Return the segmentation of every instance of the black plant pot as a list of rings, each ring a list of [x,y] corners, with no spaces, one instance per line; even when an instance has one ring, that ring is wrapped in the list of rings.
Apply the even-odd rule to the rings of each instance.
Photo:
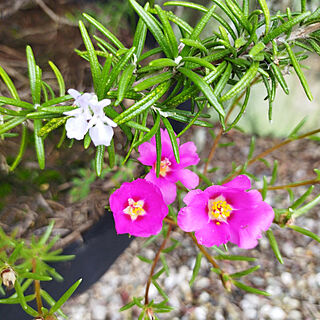
[[[83,233],[83,243],[73,243],[64,250],[63,254],[76,254],[75,259],[65,262],[56,263],[52,266],[65,278],[63,282],[52,281],[48,282],[41,282],[41,286],[55,299],[59,299],[64,292],[74,283],[80,278],[84,279],[74,294],[80,294],[86,290],[100,278],[113,263],[116,259],[132,241],[133,237],[129,238],[128,235],[117,235],[115,230],[112,212],[107,212],[94,226],[87,231]],[[33,318],[25,313],[20,305],[0,305],[0,320],[28,320]],[[8,296],[12,294],[10,291]]]

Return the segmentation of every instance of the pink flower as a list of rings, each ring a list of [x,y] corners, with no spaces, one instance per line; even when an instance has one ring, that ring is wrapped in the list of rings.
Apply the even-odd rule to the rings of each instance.
[[[120,188],[111,195],[109,200],[111,209],[114,217],[116,230],[118,234],[128,233],[135,236],[146,237],[158,234],[162,228],[162,221],[168,212],[168,208],[164,202],[162,195],[158,187],[151,183],[143,179],[138,179],[132,182],[126,182],[122,184]]]
[[[179,148],[180,160],[179,164],[176,162],[168,132],[165,130],[161,129],[161,142],[162,146],[161,155],[161,164],[159,177],[156,176],[156,162],[157,158],[156,153],[156,147],[155,136],[148,142],[141,144],[138,149],[140,154],[139,160],[142,164],[153,167],[144,179],[153,183],[159,187],[161,191],[166,204],[170,204],[176,199],[176,182],[180,181],[186,188],[191,189],[195,188],[199,183],[199,177],[193,172],[184,168],[191,165],[196,165],[200,160],[196,152],[196,145],[192,142],[188,142],[179,146],[180,141],[177,137],[177,141]]]
[[[181,209],[178,215],[178,224],[181,229],[187,232],[195,231],[195,236],[200,244],[210,247],[214,245],[218,246],[229,241],[245,249],[249,249],[254,247],[258,244],[257,239],[261,238],[261,232],[267,230],[270,226],[274,218],[274,213],[272,207],[263,201],[261,195],[257,190],[244,191],[250,189],[251,185],[249,178],[244,175],[240,175],[231,181],[223,185],[217,185],[209,187],[203,191],[198,189],[191,191],[185,196],[184,202],[188,205]]]

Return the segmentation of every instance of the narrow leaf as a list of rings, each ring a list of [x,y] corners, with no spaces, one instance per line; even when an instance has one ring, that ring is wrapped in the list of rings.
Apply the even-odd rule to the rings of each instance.
[[[271,247],[278,261],[282,264],[284,263],[281,253],[278,246],[277,242],[271,229],[270,229],[266,231],[267,236]]]

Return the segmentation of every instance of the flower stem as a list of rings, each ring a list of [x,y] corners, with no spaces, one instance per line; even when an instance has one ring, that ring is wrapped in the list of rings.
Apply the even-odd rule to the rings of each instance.
[[[306,185],[315,184],[319,184],[320,182],[319,178],[314,178],[316,179],[307,180],[299,182],[292,183],[290,184],[274,186],[269,186],[268,185],[267,190],[277,190],[282,189],[293,188]],[[262,189],[258,189],[258,191],[262,191]]]
[[[150,273],[148,279],[145,292],[145,305],[149,305],[149,301],[148,297],[150,285],[151,285],[152,277],[154,273],[156,265],[160,257],[160,255],[163,249],[164,249],[168,239],[172,230],[172,226],[170,223],[168,229],[166,236],[163,241],[156,255],[152,265]]]
[[[206,258],[212,265],[212,266],[220,271],[220,273],[219,275],[221,280],[224,287],[227,291],[230,291],[230,285],[228,284],[226,279],[229,277],[224,277],[227,275],[219,266],[208,251],[201,245],[197,242],[197,240],[193,234],[194,233],[188,232],[190,233],[187,233],[191,238],[195,244],[203,254]]]
[[[35,295],[36,299],[37,306],[38,312],[41,316],[42,312],[42,310],[43,304],[42,306],[42,301],[40,293],[41,288],[40,287],[40,281],[38,280],[34,280]],[[36,259],[33,258],[32,261],[32,272],[35,273],[36,271]]]
[[[285,140],[262,152],[247,162],[246,167],[247,167],[252,164],[258,160],[263,158],[274,151],[288,144],[293,141],[300,140],[307,137],[315,134],[320,132],[320,128],[315,130],[311,131],[299,136],[295,138],[289,138]],[[235,177],[243,170],[243,166],[238,170],[236,171],[231,175],[222,181],[222,185],[223,184],[231,180]]]

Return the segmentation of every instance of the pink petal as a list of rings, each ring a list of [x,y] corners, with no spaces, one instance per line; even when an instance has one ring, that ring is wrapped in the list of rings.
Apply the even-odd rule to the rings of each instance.
[[[247,190],[251,188],[251,183],[249,178],[245,175],[239,175],[229,182],[223,184],[224,187],[240,189],[245,190]]]
[[[157,178],[155,172],[151,169],[149,173],[147,174],[145,178],[146,180],[151,182],[157,186],[161,191],[164,201],[168,206],[170,204],[175,200],[176,196],[176,185],[168,180],[162,177]]]
[[[224,223],[219,224],[221,225],[215,225],[217,224],[212,221],[211,222],[207,224],[204,228],[199,230],[195,232],[195,236],[199,244],[203,245],[207,247],[210,247],[214,245],[219,246],[228,242],[230,238],[230,232],[228,224]]]
[[[187,205],[192,204],[192,203],[194,200],[199,198],[195,196],[203,194],[205,193],[200,189],[196,189],[188,192],[186,196],[185,196],[183,200]],[[204,204],[207,200],[207,198],[204,199],[200,198],[200,205],[203,201]]]
[[[146,142],[142,144],[138,147],[139,154],[140,152],[140,156],[138,159],[141,163],[145,165],[152,166],[155,162],[157,157],[156,156],[156,146],[148,142]]]
[[[192,165],[196,165],[201,160],[196,152],[196,147],[194,143],[192,142],[188,142],[183,144],[182,144],[179,149],[180,157],[180,164],[182,167],[186,167]]]
[[[197,231],[195,230],[203,229],[208,223],[208,219],[209,221],[208,215],[206,212],[205,208],[193,207],[189,207],[189,206],[183,208],[179,211],[177,221],[180,228],[185,231],[188,232]]]
[[[175,179],[181,181],[182,184],[188,189],[194,189],[199,183],[199,179],[198,175],[188,169],[184,169],[180,170],[177,170],[174,174]]]

